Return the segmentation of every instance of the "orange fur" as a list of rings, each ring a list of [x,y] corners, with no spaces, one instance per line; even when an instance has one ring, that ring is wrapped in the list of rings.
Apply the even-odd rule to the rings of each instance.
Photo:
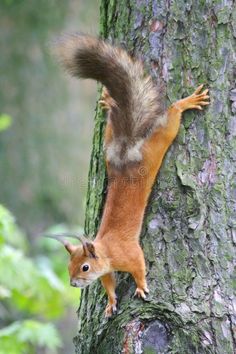
[[[93,243],[94,250],[96,257],[90,256],[81,245],[71,251],[71,259],[69,269],[71,279],[81,279],[79,285],[84,278],[84,285],[90,284],[95,279],[101,277],[101,281],[107,292],[108,296],[108,304],[105,312],[106,316],[111,316],[116,310],[116,303],[114,271],[122,271],[131,273],[137,285],[135,294],[143,298],[148,291],[145,275],[145,262],[143,252],[139,244],[139,238],[145,209],[150,192],[166,152],[178,133],[182,112],[188,109],[202,109],[202,106],[209,104],[208,99],[207,90],[201,93],[202,85],[197,88],[194,94],[184,99],[178,101],[169,108],[167,112],[167,121],[166,126],[157,128],[151,136],[145,140],[142,146],[142,160],[137,163],[124,166],[120,169],[116,168],[107,161],[108,183],[108,192],[102,219],[98,233]],[[105,146],[112,140],[113,132],[111,122],[108,122],[106,127],[105,136]],[[82,266],[87,263],[91,266],[88,272],[83,272]],[[109,109],[109,103],[102,102],[105,107]]]
[[[108,193],[99,231],[94,241],[82,240],[82,246],[73,246],[66,240],[61,241],[71,256],[69,270],[72,286],[84,287],[100,277],[108,295],[108,304],[105,312],[106,316],[111,316],[116,310],[116,304],[114,271],[122,271],[131,273],[137,285],[135,295],[144,298],[148,290],[145,275],[145,262],[143,252],[139,244],[139,238],[145,209],[151,189],[166,152],[178,133],[182,112],[188,109],[202,109],[202,106],[209,104],[207,90],[201,93],[202,85],[190,96],[175,103],[165,112],[163,101],[163,88],[154,84],[150,76],[145,74],[141,61],[131,58],[127,52],[120,48],[115,47],[104,41],[87,35],[73,34],[61,37],[53,49],[65,69],[73,76],[84,78],[91,78],[102,83],[104,88],[100,103],[102,107],[108,111],[108,121],[105,133],[105,150],[108,179]]]

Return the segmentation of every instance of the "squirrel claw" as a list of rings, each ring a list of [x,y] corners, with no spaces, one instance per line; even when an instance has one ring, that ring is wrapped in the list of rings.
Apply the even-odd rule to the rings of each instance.
[[[99,100],[99,102],[98,102],[102,109],[105,110],[109,110],[110,108],[109,104],[104,100]]]
[[[148,294],[149,293],[149,289],[147,287],[143,288],[145,289],[137,288],[136,289],[134,296],[136,296],[145,300],[146,298],[145,292],[146,293]]]
[[[116,106],[114,99],[111,97],[107,89],[105,88],[104,87],[102,93],[101,98],[98,103],[99,103],[100,107],[104,110],[108,110],[112,109],[112,107]]]
[[[195,95],[199,94],[202,89],[204,85],[205,84],[201,84],[201,85],[197,87],[197,88],[194,92]]]
[[[194,109],[203,110],[203,106],[205,106],[209,105],[209,91],[210,90],[206,89],[203,91],[202,92],[203,85],[200,85],[195,91],[192,95],[176,102],[174,105],[174,106],[182,112],[189,109]]]
[[[105,318],[109,318],[118,311],[117,310],[116,304],[110,304],[108,303],[107,307],[106,305],[105,314]]]

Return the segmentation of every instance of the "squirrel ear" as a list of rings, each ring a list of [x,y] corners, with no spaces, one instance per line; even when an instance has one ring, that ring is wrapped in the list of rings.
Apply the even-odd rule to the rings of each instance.
[[[85,253],[93,258],[98,258],[96,254],[95,247],[93,243],[88,241],[86,241],[85,245],[83,245]]]

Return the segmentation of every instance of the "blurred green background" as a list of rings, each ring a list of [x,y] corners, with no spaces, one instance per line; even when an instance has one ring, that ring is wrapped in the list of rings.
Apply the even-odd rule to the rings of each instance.
[[[72,339],[76,332],[76,310],[79,304],[79,290],[69,287],[67,268],[68,257],[59,242],[41,237],[43,233],[48,231],[57,233],[68,230],[82,231],[87,183],[88,168],[92,143],[93,120],[96,97],[96,84],[90,81],[80,82],[67,76],[58,66],[50,55],[50,42],[63,32],[80,31],[98,34],[99,3],[95,0],[46,0],[1,0],[0,5],[0,19],[1,23],[0,40],[1,53],[0,66],[0,257],[0,354],[54,354],[58,353],[69,354],[74,352]]]

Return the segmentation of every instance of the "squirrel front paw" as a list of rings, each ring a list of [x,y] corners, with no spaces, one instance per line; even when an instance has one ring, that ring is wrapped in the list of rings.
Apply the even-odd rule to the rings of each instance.
[[[143,299],[147,299],[146,298],[145,292],[147,294],[149,293],[149,289],[147,287],[141,288],[137,287],[135,292],[134,296],[136,296]]]
[[[116,314],[117,310],[116,304],[117,306],[117,302],[116,299],[114,303],[112,303],[108,302],[108,303],[105,310],[105,318],[109,318],[110,317],[114,314]]]

